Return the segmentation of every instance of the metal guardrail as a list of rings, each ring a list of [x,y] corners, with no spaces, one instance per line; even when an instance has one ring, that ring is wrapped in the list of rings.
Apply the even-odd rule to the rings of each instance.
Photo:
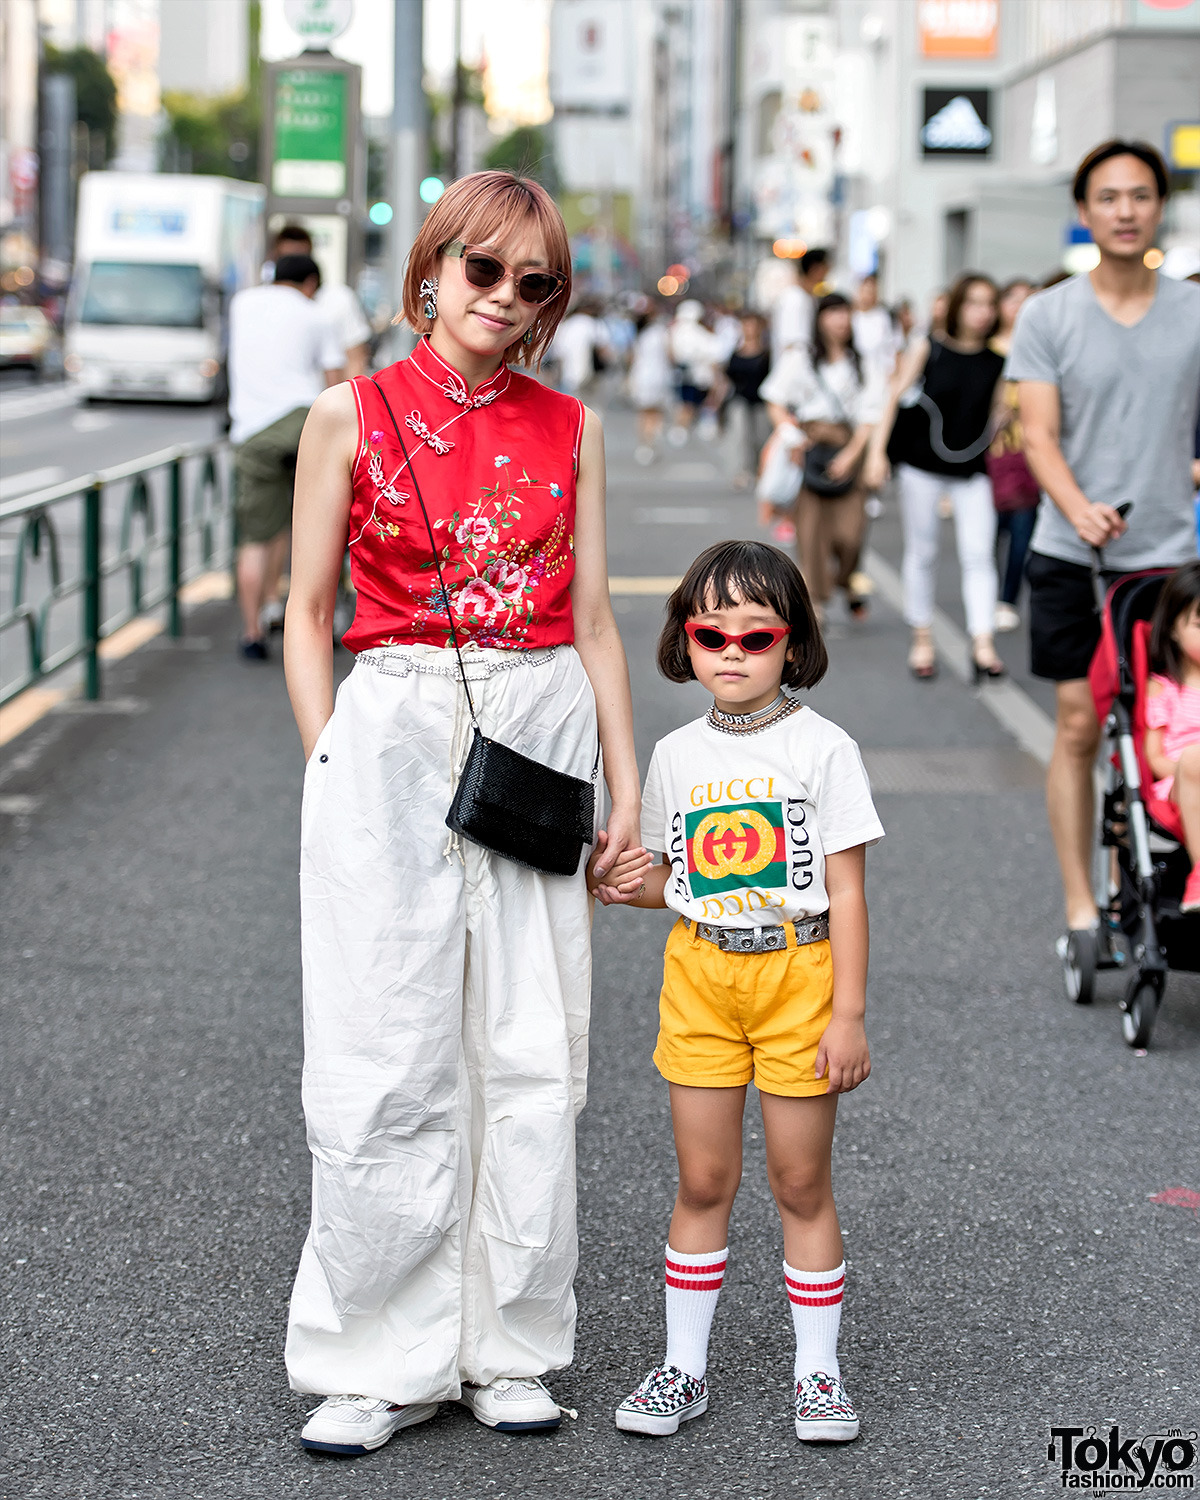
[[[13,634],[24,628],[25,670],[0,688],[0,706],[74,661],[84,660],[86,697],[96,700],[101,694],[100,643],[140,615],[165,603],[170,636],[182,635],[181,588],[200,573],[232,564],[236,541],[228,444],[213,442],[171,447],[136,461],[51,486],[0,504],[0,530],[13,521],[20,525],[11,558],[3,563],[11,585],[0,592],[0,651],[6,655]],[[79,627],[64,634],[62,605],[80,599]],[[106,613],[107,596],[115,579],[124,580],[124,596],[112,613]],[[37,599],[28,598],[33,571],[44,573]],[[67,576],[71,551],[78,553],[78,567]]]

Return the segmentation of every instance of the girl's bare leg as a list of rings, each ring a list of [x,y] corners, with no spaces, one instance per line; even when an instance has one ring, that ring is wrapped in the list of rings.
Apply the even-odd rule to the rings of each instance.
[[[1184,749],[1177,764],[1171,791],[1171,798],[1179,808],[1184,829],[1185,843],[1193,865],[1200,863],[1200,745],[1190,745]]]
[[[843,1258],[841,1234],[832,1191],[831,1154],[838,1095],[791,1097],[760,1093],[769,1180],[783,1226],[785,1257],[790,1266],[815,1272],[838,1267]]]
[[[669,1245],[680,1254],[698,1254],[726,1247],[731,1209],[740,1181],[742,1162],[742,1121],[747,1088],[699,1088],[671,1083],[669,1087],[673,1127],[679,1170],[679,1184],[670,1226]]]

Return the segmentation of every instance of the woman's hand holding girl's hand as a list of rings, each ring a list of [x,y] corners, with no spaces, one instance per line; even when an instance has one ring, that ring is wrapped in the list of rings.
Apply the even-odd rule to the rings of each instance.
[[[860,1019],[834,1016],[822,1036],[818,1047],[815,1069],[817,1079],[829,1072],[826,1094],[852,1091],[870,1075],[871,1067],[864,1022]]]
[[[626,903],[638,897],[644,889],[646,873],[654,866],[653,856],[640,845],[628,847],[614,857],[609,850],[609,834],[603,829],[598,836],[597,848],[588,864],[587,883],[589,891],[605,905]]]

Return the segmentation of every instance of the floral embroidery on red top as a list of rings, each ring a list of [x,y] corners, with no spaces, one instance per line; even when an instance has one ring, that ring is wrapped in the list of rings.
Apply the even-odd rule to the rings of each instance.
[[[360,446],[353,477],[349,556],[357,597],[355,620],[343,641],[354,652],[376,645],[451,644],[447,602],[439,585],[420,507],[414,503],[413,469],[427,507],[458,636],[482,646],[529,647],[568,643],[574,638],[569,588],[573,573],[575,477],[583,413],[579,402],[504,368],[469,396],[461,379],[422,341],[412,356],[376,376],[402,426],[415,434],[403,457],[378,387],[365,378],[352,383],[360,413]],[[453,424],[455,439],[441,436]]]

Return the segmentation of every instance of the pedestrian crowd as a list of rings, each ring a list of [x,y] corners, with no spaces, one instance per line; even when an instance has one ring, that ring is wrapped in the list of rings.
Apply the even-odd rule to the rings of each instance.
[[[861,559],[872,499],[892,479],[901,523],[909,670],[922,683],[937,675],[933,623],[940,520],[952,515],[975,682],[1003,677],[994,633],[1014,627],[1026,576],[1033,672],[1056,683],[1058,714],[1047,796],[1066,897],[1067,941],[1105,932],[1089,878],[1098,723],[1086,677],[1099,632],[1091,582],[1098,548],[1110,578],[1147,568],[1178,569],[1155,621],[1147,751],[1159,794],[1178,805],[1189,851],[1200,847],[1200,579],[1193,500],[1200,373],[1200,290],[1146,266],[1169,186],[1159,153],[1139,143],[1107,142],[1080,163],[1073,195],[1098,250],[1095,270],[1044,288],[968,271],[934,301],[926,325],[881,305],[874,275],[847,296],[830,286],[830,255],[814,248],[768,311],[649,299],[571,302],[571,251],[559,210],[538,186],[499,170],[460,178],[432,208],[410,253],[401,316],[419,339],[410,356],[368,375],[294,234],[278,246],[272,282],[234,298],[230,358],[245,656],[257,660],[294,510],[284,666],[306,760],[300,834],[306,1115],[313,1158],[312,1216],[292,1295],[285,1358],[292,1389],[322,1398],[301,1432],[310,1450],[360,1455],[459,1400],[487,1427],[514,1433],[557,1427],[561,1413],[544,1380],[572,1360],[575,1319],[575,1121],[585,1099],[591,903],[671,909],[654,1060],[668,1087],[680,1173],[665,1246],[663,1356],[614,1411],[620,1429],[663,1437],[708,1408],[708,1336],[728,1260],[747,1084],[758,1086],[796,1350],[790,1380],[799,1439],[849,1442],[860,1425],[836,1352],[847,1275],[830,1174],[837,1098],[868,1078],[866,849],[883,836],[857,745],[801,698],[828,670],[821,622],[840,594],[853,621],[870,611]],[[601,419],[579,399],[603,385],[623,388],[636,411],[636,462],[727,432],[735,483],[755,489],[763,538],[717,544],[697,558],[668,600],[657,665],[669,682],[699,681],[713,705],[659,743],[640,791],[628,670],[607,590]],[[331,621],[346,558],[354,587],[353,668],[334,696]]]

